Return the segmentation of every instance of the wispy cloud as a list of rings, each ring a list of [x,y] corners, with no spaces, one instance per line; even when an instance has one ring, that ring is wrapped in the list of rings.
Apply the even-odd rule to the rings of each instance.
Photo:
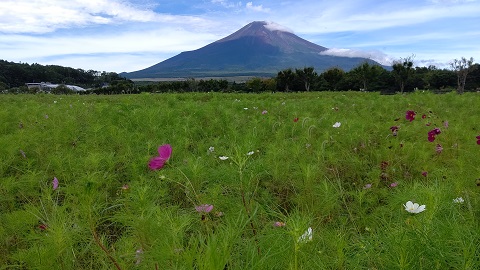
[[[248,2],[246,3],[246,7],[248,10],[252,10],[258,12],[268,12],[266,13],[270,12],[270,9],[268,8],[264,8],[263,5],[254,5],[253,2]]]
[[[320,54],[325,55],[337,56],[354,58],[358,57],[361,58],[365,58],[373,60],[383,65],[391,65],[393,60],[392,57],[380,51],[369,51],[349,49],[336,48],[332,48],[327,50],[320,53]]]

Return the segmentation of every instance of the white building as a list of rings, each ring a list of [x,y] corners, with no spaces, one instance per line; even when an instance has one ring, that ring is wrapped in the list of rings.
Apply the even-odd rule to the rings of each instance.
[[[46,92],[50,92],[53,89],[63,84],[53,84],[46,82],[42,82],[40,83],[26,83],[26,85],[29,89],[34,88],[38,88],[42,91]],[[76,92],[78,92],[87,91],[83,88],[78,86],[72,85],[64,85],[68,88]]]

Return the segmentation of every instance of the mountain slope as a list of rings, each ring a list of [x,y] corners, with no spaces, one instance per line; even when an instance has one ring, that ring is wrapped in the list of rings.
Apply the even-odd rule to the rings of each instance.
[[[275,75],[281,70],[288,68],[300,68],[312,66],[319,72],[334,66],[347,70],[351,69],[367,59],[320,55],[321,52],[328,49],[310,42],[299,37],[278,25],[273,23],[261,22],[252,22],[234,33],[224,38],[196,50],[183,52],[162,62],[142,70],[121,74],[128,78],[196,77],[215,76],[239,76],[243,75],[258,76],[270,76]]]

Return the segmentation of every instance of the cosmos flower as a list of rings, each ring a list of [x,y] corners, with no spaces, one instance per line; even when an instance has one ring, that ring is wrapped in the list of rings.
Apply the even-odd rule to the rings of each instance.
[[[428,141],[433,142],[435,140],[435,136],[441,133],[441,130],[438,128],[434,128],[434,129],[428,132]]]
[[[405,209],[407,212],[417,214],[426,210],[426,206],[425,205],[421,205],[421,206],[417,203],[413,203],[412,201],[408,201],[407,203],[403,205],[405,208]]]
[[[410,110],[406,111],[406,119],[410,121],[410,122],[414,120],[415,118],[416,113],[414,111]]]
[[[286,224],[283,222],[277,221],[275,222],[274,222],[273,226],[276,227],[284,227]]]
[[[212,211],[214,206],[212,205],[206,204],[202,204],[204,205],[195,206],[195,210],[200,213],[208,213]]]
[[[172,153],[172,148],[169,143],[161,146],[158,149],[159,156],[152,158],[149,163],[149,168],[152,170],[157,170],[162,169],[165,164],[169,159]]]
[[[461,197],[460,197],[453,199],[453,202],[456,203],[463,203],[464,201],[465,200]]]
[[[436,152],[439,154],[443,151],[443,147],[439,144],[437,144],[435,148]]]
[[[213,153],[215,149],[212,145],[211,147],[208,148],[208,153]]]
[[[368,183],[370,184],[366,184],[363,188],[364,189],[370,189],[372,186],[372,184]]]
[[[338,128],[342,125],[341,124],[340,122],[336,122],[333,126],[334,128]]]
[[[295,122],[298,122],[299,118],[297,117],[295,118],[294,119],[293,121]]]
[[[262,115],[269,113],[267,112],[269,111],[266,110],[262,111]]]
[[[421,172],[422,176],[427,177],[428,173],[427,171],[422,171],[422,174]]]
[[[480,135],[478,136],[476,136],[478,146],[479,144],[480,146]]]
[[[311,241],[312,241],[313,235],[313,231],[311,227],[309,227],[305,233],[299,237],[298,242],[301,243],[305,243]]]
[[[398,182],[394,182],[390,184],[390,187],[394,188],[392,187],[397,187],[398,186]]]
[[[59,184],[59,182],[57,178],[55,176],[52,182],[53,190],[56,190],[58,188]]]
[[[247,153],[248,156],[252,155],[256,152],[253,151],[251,151]]]
[[[390,126],[391,133],[392,131],[393,136],[396,136],[399,129],[399,127],[397,126],[392,126],[391,128]]]
[[[230,157],[226,156],[219,156],[219,159],[222,160],[226,160]]]

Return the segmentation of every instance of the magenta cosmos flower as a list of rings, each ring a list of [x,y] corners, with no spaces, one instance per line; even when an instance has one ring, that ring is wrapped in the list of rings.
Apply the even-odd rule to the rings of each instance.
[[[433,142],[435,140],[435,136],[441,133],[441,130],[438,128],[434,128],[434,129],[428,132],[428,141]]]
[[[476,136],[478,146],[479,144],[480,146],[480,135],[478,136]]]
[[[172,148],[169,143],[161,146],[158,149],[159,156],[155,157],[151,159],[148,165],[151,170],[158,170],[163,168],[163,167],[170,157],[172,152]]]
[[[204,205],[195,206],[196,211],[200,213],[208,213],[212,211],[214,206],[212,205],[206,204],[202,204]]]
[[[410,110],[409,109],[406,113],[406,119],[410,121],[410,122],[414,120],[415,118],[416,113],[414,111]]]

